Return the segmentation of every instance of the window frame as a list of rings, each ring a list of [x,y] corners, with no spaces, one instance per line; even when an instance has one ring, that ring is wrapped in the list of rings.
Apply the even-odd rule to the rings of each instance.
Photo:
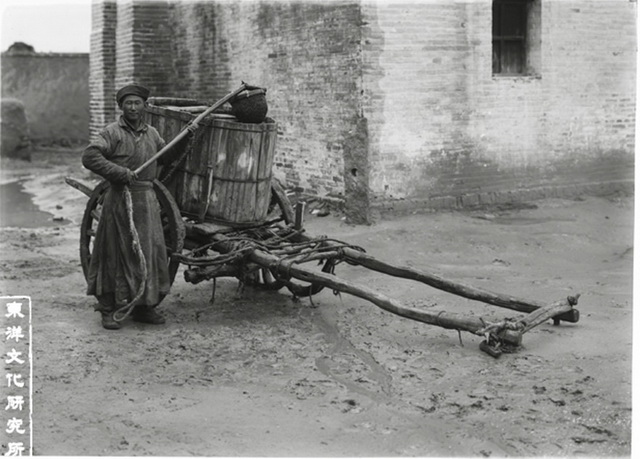
[[[496,77],[510,77],[525,76],[529,74],[528,64],[529,42],[529,16],[532,0],[492,0],[492,21],[491,25],[492,41],[492,75]],[[505,8],[514,6],[518,6],[521,17],[519,18],[521,34],[509,34],[505,33]],[[509,66],[507,60],[507,48],[515,43],[519,62],[512,61]],[[513,71],[508,68],[518,67],[520,69]]]

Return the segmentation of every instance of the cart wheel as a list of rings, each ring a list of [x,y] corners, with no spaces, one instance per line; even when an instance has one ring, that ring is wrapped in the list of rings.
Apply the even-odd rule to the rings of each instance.
[[[182,251],[185,235],[185,228],[178,208],[169,191],[159,181],[154,180],[153,185],[161,210],[161,216],[168,255]],[[108,181],[103,181],[93,191],[86,206],[80,229],[80,259],[85,279],[87,279],[94,239],[101,214],[104,194],[110,185]],[[180,263],[169,258],[168,264],[170,281],[172,285]]]
[[[104,194],[110,185],[108,181],[103,181],[93,190],[87,203],[83,217],[80,230],[80,258],[84,276],[88,280],[88,272],[90,263],[91,253],[93,250],[93,243],[96,233],[98,222],[101,216],[102,209],[102,205]]]
[[[271,184],[271,198],[269,208],[268,219],[276,218],[278,213],[282,216],[286,224],[293,224],[295,220],[295,211],[283,187],[276,179],[272,179]]]
[[[312,284],[304,285],[300,284],[296,281],[287,281],[286,286],[289,290],[293,294],[298,297],[308,297],[316,294],[323,290],[325,286],[318,284]],[[327,259],[325,262],[321,270],[324,273],[334,273],[335,264],[334,260]]]
[[[256,287],[257,289],[269,291],[276,291],[281,289],[285,284],[284,282],[275,278],[269,269],[260,267],[260,268],[246,275],[243,281],[247,284]]]
[[[272,194],[269,213],[271,217],[278,209],[286,222],[284,223],[291,224],[295,223],[295,211],[281,184],[277,180],[273,179],[271,184]],[[324,286],[317,284],[302,285],[293,281],[288,281],[284,282],[274,279],[275,283],[282,284],[281,286],[273,289],[279,289],[284,284],[295,296],[302,297],[307,297],[318,293],[324,289]],[[335,263],[331,260],[327,260],[322,267],[322,272],[327,273],[334,273]],[[269,271],[268,275],[273,277]],[[278,208],[276,211],[276,205]]]
[[[272,179],[271,184],[271,198],[267,215],[266,220],[274,220],[280,217],[287,224],[293,223],[295,218],[293,207],[282,186],[276,179]],[[260,267],[250,272],[236,277],[242,282],[261,290],[276,291],[285,286],[285,282],[275,278],[275,277],[268,268]]]
[[[179,209],[173,197],[166,187],[157,179],[153,181],[155,193],[160,205],[165,244],[167,248],[168,263],[170,282],[172,285],[181,262],[171,258],[171,254],[182,252],[186,231],[185,226]]]

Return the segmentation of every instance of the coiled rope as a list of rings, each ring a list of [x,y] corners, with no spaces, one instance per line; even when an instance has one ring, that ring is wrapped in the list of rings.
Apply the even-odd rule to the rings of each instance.
[[[139,261],[142,274],[142,279],[136,295],[130,302],[116,310],[113,314],[114,321],[118,322],[122,322],[130,315],[134,308],[136,303],[140,300],[145,290],[148,277],[148,273],[146,263],[146,259],[142,250],[138,233],[133,220],[133,205],[131,193],[128,186],[124,186],[124,191],[125,201],[130,233],[132,237],[132,244],[134,252],[137,256]]]

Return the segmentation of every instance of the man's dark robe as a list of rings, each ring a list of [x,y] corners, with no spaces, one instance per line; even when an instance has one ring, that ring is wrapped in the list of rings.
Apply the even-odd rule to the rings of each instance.
[[[103,177],[111,183],[104,197],[102,211],[93,245],[89,269],[87,294],[96,296],[101,304],[95,309],[106,312],[112,311],[130,302],[136,295],[141,284],[143,274],[138,256],[133,247],[133,237],[129,223],[124,190],[128,170],[135,170],[166,144],[156,129],[144,123],[137,129],[133,129],[121,116],[118,122],[108,125],[85,150],[81,160],[85,167]],[[160,207],[151,183],[157,174],[155,162],[138,175],[138,180],[129,185],[133,206],[133,219],[146,261],[147,275],[146,289],[137,305],[156,306],[169,291],[170,287],[167,256],[160,215]]]

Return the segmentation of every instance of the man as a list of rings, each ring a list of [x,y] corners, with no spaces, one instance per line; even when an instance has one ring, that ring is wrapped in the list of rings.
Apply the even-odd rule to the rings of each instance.
[[[133,171],[166,145],[155,128],[145,123],[143,117],[149,89],[138,85],[129,85],[120,89],[115,96],[122,113],[118,121],[108,125],[84,151],[82,161],[84,166],[109,181],[111,185],[105,192],[101,215],[95,237],[88,274],[87,295],[95,295],[99,303],[95,309],[102,314],[102,326],[107,329],[119,329],[121,325],[114,317],[114,312],[129,305],[136,300],[132,315],[133,320],[151,324],[162,324],[166,320],[154,309],[170,289],[167,254],[160,215],[160,207],[153,189],[152,181],[156,176],[156,163],[152,164],[138,174]],[[138,237],[144,258],[144,264],[134,248],[135,231]],[[131,210],[127,205],[127,192],[131,197]],[[131,215],[135,228],[131,228],[130,219]]]

